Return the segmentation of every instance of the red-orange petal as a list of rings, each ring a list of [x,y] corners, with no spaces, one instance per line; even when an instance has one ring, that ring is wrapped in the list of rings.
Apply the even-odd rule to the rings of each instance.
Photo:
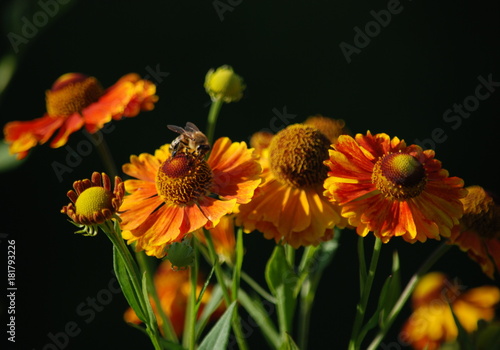
[[[59,130],[57,134],[51,142],[50,147],[54,148],[58,148],[66,144],[69,136],[73,133],[81,129],[84,123],[82,118],[77,112],[75,114],[68,116]]]
[[[46,115],[43,117],[28,121],[15,121],[7,123],[4,128],[5,139],[10,145],[10,154],[18,154],[18,158],[22,159],[28,154],[29,150],[39,144],[45,143],[64,122],[67,117],[53,117]]]

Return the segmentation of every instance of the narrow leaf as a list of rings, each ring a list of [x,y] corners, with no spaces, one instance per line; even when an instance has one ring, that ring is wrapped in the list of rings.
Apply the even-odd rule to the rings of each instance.
[[[153,311],[150,301],[149,296],[150,294],[148,290],[148,286],[146,272],[143,273],[142,282],[142,288],[143,298],[149,322],[147,324],[151,326],[152,327],[156,326],[156,316]],[[158,307],[162,307],[159,304]]]
[[[212,314],[219,306],[222,300],[223,295],[221,287],[219,285],[215,285],[211,292],[209,301],[204,305],[203,310],[197,321],[195,328],[196,330],[197,338],[200,336],[209,320],[209,319]]]
[[[280,350],[300,350],[296,343],[294,341],[292,337],[287,333],[284,341],[279,349]]]
[[[284,247],[280,245],[277,245],[274,250],[272,255],[267,264],[265,274],[266,280],[270,290],[275,298],[277,299],[278,317],[281,332],[283,337],[286,332],[290,332],[292,327],[292,323],[296,300],[294,296],[294,291],[298,278],[288,263],[285,256]]]
[[[381,329],[385,329],[388,325],[387,324],[389,314],[395,304],[399,298],[401,293],[401,284],[400,271],[399,256],[396,250],[393,255],[392,272],[391,276],[387,279],[383,287],[381,295],[379,299],[379,303],[378,308],[380,311],[380,315],[379,324]]]
[[[236,305],[236,300],[229,305],[229,306],[221,317],[204,339],[198,348],[198,350],[203,350],[226,349],[227,344],[230,332],[232,316]]]
[[[115,273],[118,281],[125,297],[128,303],[132,308],[136,314],[139,319],[143,322],[145,322],[146,318],[141,307],[141,303],[139,297],[134,290],[134,288],[131,282],[131,277],[127,270],[124,262],[116,247],[117,246],[113,246],[113,264]]]
[[[242,289],[238,295],[238,300],[244,308],[258,325],[261,332],[271,347],[275,349],[279,347],[280,342],[279,335],[273,322],[270,317],[271,315],[275,313],[276,305],[267,300],[261,300],[256,294],[252,297],[248,296]],[[269,308],[266,310],[265,305]]]

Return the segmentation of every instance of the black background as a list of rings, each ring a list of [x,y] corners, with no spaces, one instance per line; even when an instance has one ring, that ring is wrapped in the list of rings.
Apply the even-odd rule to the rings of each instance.
[[[159,100],[154,111],[115,123],[115,130],[105,137],[118,165],[126,163],[130,155],[153,151],[176,136],[166,129],[167,124],[183,125],[188,120],[204,128],[210,100],[203,88],[204,75],[210,68],[229,63],[245,80],[248,89],[240,102],[223,106],[215,136],[229,136],[235,141],[246,140],[256,131],[270,127],[276,110],[295,115],[293,122],[302,122],[307,116],[320,113],[330,117],[344,119],[353,132],[384,132],[412,143],[429,138],[435,129],[441,128],[448,138],[436,147],[436,156],[452,176],[462,177],[467,185],[478,184],[498,193],[498,113],[500,105],[500,90],[493,93],[455,129],[443,117],[444,112],[474,94],[480,76],[500,82],[498,29],[500,25],[498,2],[444,1],[433,3],[416,0],[400,2],[401,9],[348,64],[339,46],[343,42],[354,45],[355,27],[363,28],[374,19],[370,11],[387,10],[387,1],[232,1],[101,1],[89,0],[60,4],[55,17],[39,28],[37,35],[16,46],[18,68],[0,103],[1,126],[11,120],[28,120],[43,116],[45,109],[44,92],[61,75],[67,72],[80,72],[97,77],[106,88],[127,72],[136,72],[144,76],[155,70],[170,74],[156,81]],[[75,180],[89,177],[92,172],[104,170],[97,152],[93,151],[59,181],[52,168],[53,162],[66,163],[68,148],[52,149],[45,145],[35,149],[27,160],[16,169],[0,175],[0,233],[8,234],[8,238],[1,238],[2,256],[6,257],[6,239],[15,239],[17,259],[16,344],[19,349],[43,349],[50,341],[48,333],[57,334],[73,321],[81,332],[70,339],[65,349],[126,349],[149,348],[149,339],[121,321],[127,306],[122,294],[113,294],[112,300],[90,319],[90,313],[82,315],[78,308],[106,288],[112,278],[111,244],[103,234],[90,238],[73,235],[74,228],[59,211],[68,201],[65,194]],[[312,318],[309,348],[346,348],[358,295],[358,274],[355,233],[346,231],[340,240],[341,248],[320,284]],[[21,35],[27,19],[32,23],[46,1],[4,1],[2,5],[2,55],[14,52],[8,33]],[[389,272],[391,251],[399,250],[405,283],[437,242],[411,245],[395,239],[384,247],[378,278],[383,281]],[[459,276],[468,288],[490,282],[467,257],[454,247],[435,267],[454,277]],[[258,232],[244,236],[247,253],[243,268],[263,284],[263,268],[274,242],[264,240]],[[257,328],[249,328],[248,341],[252,348],[265,346]],[[397,342],[398,329],[409,312],[407,307],[385,342]],[[69,147],[75,148],[86,137],[80,131],[70,138]],[[227,11],[219,14],[213,4],[227,4]],[[367,248],[374,242],[367,238]]]

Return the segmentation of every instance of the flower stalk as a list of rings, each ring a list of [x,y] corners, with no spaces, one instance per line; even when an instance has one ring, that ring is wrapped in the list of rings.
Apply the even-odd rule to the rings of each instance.
[[[362,339],[359,339],[359,336],[366,310],[371,289],[373,283],[382,245],[382,241],[376,237],[375,241],[370,264],[364,283],[360,284],[363,286],[361,290],[361,298],[356,309],[356,315],[352,332],[349,344],[349,350],[356,350],[360,349]],[[362,252],[360,250],[360,267],[364,262],[364,257],[361,256]],[[359,240],[364,240],[360,236]]]

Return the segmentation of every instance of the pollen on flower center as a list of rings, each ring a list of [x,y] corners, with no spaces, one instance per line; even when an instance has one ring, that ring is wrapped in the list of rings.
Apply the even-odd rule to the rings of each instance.
[[[101,187],[94,186],[96,187],[91,187],[83,191],[78,197],[75,204],[76,210],[76,214],[91,218],[94,214],[106,209],[112,210],[113,206],[112,204],[113,194],[109,191]]]
[[[81,112],[84,108],[97,101],[102,95],[104,91],[99,82],[93,77],[88,77],[82,74],[74,73],[67,73],[56,80],[51,89],[46,92],[46,106],[48,115],[53,116],[68,116],[77,112]]]
[[[190,154],[181,153],[172,158],[167,159],[164,163],[161,164],[156,176],[156,185],[158,193],[165,202],[177,205],[186,205],[197,200],[200,196],[204,194],[211,188],[212,184],[213,175],[210,167],[205,160],[197,158]]]
[[[375,164],[372,177],[372,181],[381,192],[388,197],[400,200],[404,200],[418,196],[424,190],[427,180],[427,176],[423,164],[418,161],[418,159],[409,154],[399,153],[392,153],[383,157]]]
[[[329,157],[328,152],[330,142],[327,137],[315,128],[308,126],[299,124],[295,124],[288,127],[274,136],[270,145],[269,151],[270,155],[270,168],[276,178],[282,182],[297,188],[323,183],[324,180],[327,176],[327,167],[322,163]]]

